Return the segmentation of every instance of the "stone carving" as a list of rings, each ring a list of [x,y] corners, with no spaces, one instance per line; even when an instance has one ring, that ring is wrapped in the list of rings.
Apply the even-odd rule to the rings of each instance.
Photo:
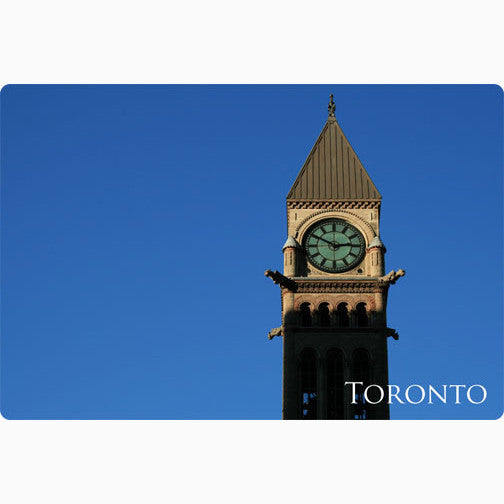
[[[294,281],[283,275],[279,271],[265,270],[265,276],[271,278],[275,284],[279,284],[280,286],[288,289],[292,291],[297,291],[297,283]]]
[[[397,272],[393,270],[383,277],[380,279],[387,283],[391,284],[395,284],[397,280],[401,277],[405,275],[405,271],[402,269],[398,269]]]
[[[344,201],[304,201],[292,200],[287,202],[287,207],[290,209],[376,209],[380,207],[380,200],[360,201],[356,200]]]
[[[369,293],[382,292],[388,287],[389,283],[382,281],[360,281],[356,280],[342,281],[330,281],[304,280],[304,279],[297,282],[297,292],[304,293]]]
[[[389,328],[387,326],[386,331],[386,335],[387,337],[391,337],[395,340],[397,340],[399,339],[399,335],[395,329]]]
[[[371,237],[374,237],[376,233],[370,223],[369,223],[353,212],[345,210],[337,210],[337,214],[331,215],[331,217],[340,218],[346,219],[345,218],[346,215],[350,215],[356,219],[358,227],[367,227],[369,231]],[[315,216],[324,214],[329,213],[336,212],[333,210],[320,210],[313,213],[304,219],[297,225],[294,236],[297,239],[303,226],[309,221],[312,221]],[[344,215],[337,215],[342,214]]]
[[[275,337],[278,336],[283,336],[283,327],[279,327],[271,329],[268,334],[268,339],[271,340]]]

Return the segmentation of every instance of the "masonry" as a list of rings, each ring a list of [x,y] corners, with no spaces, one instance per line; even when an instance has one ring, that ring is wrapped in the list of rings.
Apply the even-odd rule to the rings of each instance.
[[[283,419],[389,419],[389,405],[385,399],[374,405],[364,393],[369,384],[376,384],[386,390],[388,383],[387,339],[398,339],[397,331],[388,327],[386,313],[388,288],[406,273],[401,269],[385,274],[385,247],[380,236],[380,218],[381,196],[335,118],[335,105],[331,94],[326,123],[287,196],[287,238],[283,248],[284,272],[267,270],[265,274],[281,287],[282,325],[270,331],[269,337],[283,337]],[[349,381],[360,382],[353,390],[343,384]]]

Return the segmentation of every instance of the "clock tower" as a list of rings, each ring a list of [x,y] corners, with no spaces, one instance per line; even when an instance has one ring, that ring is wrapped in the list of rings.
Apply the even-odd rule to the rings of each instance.
[[[389,419],[387,342],[389,335],[398,340],[397,332],[387,326],[386,310],[388,287],[406,273],[400,269],[385,275],[384,260],[386,249],[380,237],[380,214],[381,196],[344,134],[335,117],[335,105],[331,94],[328,119],[287,196],[287,239],[283,247],[284,272],[267,270],[265,274],[281,287],[282,325],[270,331],[269,338],[283,337],[283,419]]]

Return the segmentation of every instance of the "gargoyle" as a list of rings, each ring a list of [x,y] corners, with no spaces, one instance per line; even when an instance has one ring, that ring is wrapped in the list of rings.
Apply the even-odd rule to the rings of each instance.
[[[276,336],[282,336],[283,334],[283,327],[279,327],[271,329],[268,334],[268,339],[271,340]]]
[[[383,277],[382,276],[382,280],[391,284],[395,284],[397,280],[401,277],[405,275],[405,271],[402,269],[398,269],[397,272],[393,270]]]
[[[268,269],[265,272],[265,276],[271,278],[275,284],[278,284],[282,287],[288,288],[289,290],[293,291],[297,290],[297,286],[296,282],[283,275],[279,272]]]
[[[391,337],[395,340],[397,340],[399,339],[399,335],[396,330],[391,328],[387,328],[386,333],[387,337]]]

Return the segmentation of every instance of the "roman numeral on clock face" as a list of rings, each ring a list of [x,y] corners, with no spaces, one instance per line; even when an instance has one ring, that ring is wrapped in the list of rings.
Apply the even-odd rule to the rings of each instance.
[[[321,270],[331,273],[338,273],[348,271],[355,266],[363,255],[364,251],[364,240],[359,230],[351,224],[342,219],[336,218],[329,218],[316,223],[308,229],[303,240],[308,261]]]

